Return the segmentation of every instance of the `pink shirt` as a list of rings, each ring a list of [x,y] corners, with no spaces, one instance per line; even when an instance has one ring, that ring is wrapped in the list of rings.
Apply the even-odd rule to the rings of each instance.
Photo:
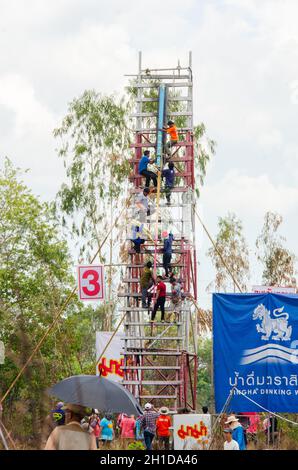
[[[134,433],[135,427],[135,419],[133,418],[128,417],[124,416],[121,421],[120,427],[121,429],[121,437],[124,438],[134,438],[135,436],[135,431]]]

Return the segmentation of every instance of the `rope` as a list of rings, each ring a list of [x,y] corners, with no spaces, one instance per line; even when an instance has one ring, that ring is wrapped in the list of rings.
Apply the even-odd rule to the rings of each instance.
[[[209,446],[208,450],[210,450],[214,440],[214,432],[222,416],[225,412],[229,405],[232,398],[233,392],[233,391],[235,388],[234,386],[230,391],[230,392],[225,403],[216,420],[211,430],[211,435],[212,437]]]
[[[13,388],[23,374],[35,355],[39,350],[46,339],[59,321],[61,316],[63,312],[69,304],[72,298],[75,294],[78,286],[75,286],[63,304],[54,318],[52,323],[37,344],[30,356],[17,375],[5,393],[0,401],[0,404],[2,404],[10,393]],[[111,232],[114,228],[118,220],[126,209],[125,205],[117,218],[112,225],[109,231],[98,249],[90,262],[92,264],[100,252],[103,246],[110,235]]]
[[[245,394],[235,387],[235,391],[236,390],[243,396],[248,400],[256,405],[261,409],[266,412],[270,413],[270,414],[275,416],[280,419],[290,423],[297,426],[298,424],[298,423],[288,419],[267,409],[249,397],[245,395]]]
[[[8,432],[8,431],[4,425],[2,420],[0,420],[0,428],[2,427],[5,432],[7,437],[10,441],[12,445],[14,448],[15,450],[16,448],[16,446],[14,441],[11,436],[11,432]]]
[[[156,279],[157,259],[157,253],[158,235],[158,231],[159,211],[160,200],[161,180],[161,172],[160,170],[158,171],[157,188],[156,208],[156,214],[155,233],[155,238],[154,242],[155,246],[154,253],[154,278]]]
[[[227,264],[223,257],[221,253],[218,249],[215,243],[206,227],[200,217],[196,210],[195,209],[195,213],[204,230],[212,244],[216,252],[220,258],[224,266],[227,270],[231,277],[233,281],[241,293],[243,293],[243,291],[241,287],[236,279],[233,274],[232,271]]]

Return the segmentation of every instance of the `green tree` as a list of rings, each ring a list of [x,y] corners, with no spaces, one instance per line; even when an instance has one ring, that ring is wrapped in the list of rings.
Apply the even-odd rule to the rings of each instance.
[[[296,286],[295,273],[295,268],[296,256],[284,246],[285,237],[281,236],[278,232],[283,220],[282,216],[276,213],[270,212],[266,212],[264,220],[264,224],[261,233],[256,241],[257,254],[257,258],[263,266],[263,281],[266,285],[289,286]]]
[[[128,107],[123,98],[118,103],[114,96],[102,96],[93,90],[84,92],[80,97],[75,99],[69,104],[68,113],[64,118],[60,127],[54,129],[54,136],[61,138],[61,145],[57,152],[64,160],[68,182],[63,184],[58,194],[57,203],[58,208],[64,216],[63,221],[66,225],[71,220],[71,232],[79,242],[81,256],[86,250],[89,260],[94,249],[99,247],[111,223],[111,214],[115,217],[118,209],[121,204],[120,198],[124,188],[123,184],[129,175],[130,167],[128,163],[129,135],[127,124]]]
[[[236,286],[235,281],[232,281],[226,266],[226,264],[232,273],[236,281],[240,286],[242,290],[246,290],[246,284],[249,277],[249,268],[248,249],[246,241],[243,235],[243,228],[242,223],[235,214],[229,214],[225,217],[220,217],[218,223],[219,230],[215,240],[215,247],[213,246],[208,250],[207,254],[210,258],[216,270],[215,285],[215,290],[218,291],[222,290],[226,291],[232,287],[235,292]]]
[[[24,184],[21,180],[20,172],[7,159],[0,173],[0,339],[4,342],[6,350],[5,363],[1,365],[0,386],[0,397],[4,394],[53,320],[71,290],[74,280],[71,274],[72,261],[69,255],[67,245],[61,235],[56,218],[48,205],[40,202]],[[86,307],[74,296],[56,328],[48,337],[10,393],[4,404],[4,418],[8,428],[12,425],[14,430],[13,437],[19,439],[25,439],[28,446],[29,439],[35,439],[34,446],[38,446],[41,435],[41,424],[50,404],[43,391],[50,385],[67,376],[78,373],[95,373],[95,331],[102,328],[104,317],[103,310],[105,306],[96,308]]]
[[[201,337],[198,342],[198,360],[199,368],[198,366],[197,387],[197,399],[198,409],[204,406],[208,406],[210,411],[210,408],[213,404],[212,377],[212,340],[209,338],[205,338]]]

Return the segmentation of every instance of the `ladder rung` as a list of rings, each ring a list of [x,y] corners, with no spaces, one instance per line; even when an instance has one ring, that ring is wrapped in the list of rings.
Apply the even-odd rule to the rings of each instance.
[[[167,100],[168,102],[187,101],[192,101],[192,98],[187,96],[179,96],[175,97],[168,97]],[[143,97],[140,99],[138,99],[134,100],[138,103],[147,102],[158,102],[158,98],[152,98]]]
[[[141,128],[137,129],[134,129],[134,133],[135,132],[150,134],[156,134],[156,128],[154,129]],[[183,128],[177,128],[178,133],[191,132],[193,131],[193,128],[191,127],[185,127]]]
[[[134,113],[129,116],[132,118],[136,118],[145,117],[143,118],[152,117],[157,117],[158,112],[142,112],[138,113]],[[192,112],[185,111],[181,111],[179,112],[170,112],[169,115],[172,116],[192,116]]]
[[[175,187],[171,189],[171,193],[174,193],[187,192],[189,188],[187,187]],[[143,191],[143,188],[135,188],[130,190],[131,194],[139,193]]]
[[[143,143],[134,143],[129,146],[132,148],[144,148],[149,147],[155,148],[156,144],[154,143],[145,142]],[[188,146],[193,146],[193,142],[185,141],[179,141],[176,145],[172,147],[174,148]],[[173,159],[171,159],[171,161],[176,161]],[[138,161],[140,160],[135,160]],[[179,161],[181,161],[180,159]]]
[[[184,88],[192,87],[192,82],[188,82],[182,83],[184,82],[179,83],[177,82],[174,82],[170,83],[163,83],[168,87],[186,87]],[[158,88],[159,84],[145,83],[140,83],[142,84],[135,83],[134,85],[133,83],[133,88]],[[181,77],[175,76],[177,77],[169,76],[169,80],[171,78],[179,79]],[[152,77],[148,76],[145,78],[152,79]],[[131,88],[131,86],[127,87],[125,88]],[[188,76],[186,79],[189,78]]]
[[[177,73],[177,69],[173,69],[175,73],[171,74],[146,74],[142,74],[138,77],[145,80],[166,80],[164,79],[173,80],[189,80],[190,76],[191,75],[188,75],[174,74]],[[160,83],[158,83],[154,85],[156,86],[154,87],[159,87]],[[132,87],[136,86],[133,83]]]

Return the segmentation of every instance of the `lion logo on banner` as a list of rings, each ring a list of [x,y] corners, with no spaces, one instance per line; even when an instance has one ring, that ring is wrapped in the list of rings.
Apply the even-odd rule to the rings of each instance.
[[[262,320],[261,324],[256,324],[256,329],[258,333],[263,333],[261,339],[265,341],[270,339],[278,341],[289,341],[291,338],[292,330],[292,326],[288,326],[289,314],[283,311],[284,307],[274,309],[271,318],[271,314],[270,310],[267,310],[263,304],[259,304],[255,309],[252,316],[253,320]],[[270,336],[274,334],[274,336]]]

